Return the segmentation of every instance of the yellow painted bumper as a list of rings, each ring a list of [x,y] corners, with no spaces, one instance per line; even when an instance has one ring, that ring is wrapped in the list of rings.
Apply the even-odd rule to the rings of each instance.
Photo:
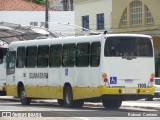
[[[100,86],[100,96],[105,95],[130,95],[128,94],[133,95],[154,95],[155,87],[154,86],[151,88],[107,88],[104,86]]]

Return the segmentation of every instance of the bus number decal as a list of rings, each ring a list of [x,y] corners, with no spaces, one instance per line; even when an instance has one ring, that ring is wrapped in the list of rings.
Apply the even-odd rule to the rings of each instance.
[[[146,84],[144,83],[139,83],[138,86],[138,88],[146,88]]]

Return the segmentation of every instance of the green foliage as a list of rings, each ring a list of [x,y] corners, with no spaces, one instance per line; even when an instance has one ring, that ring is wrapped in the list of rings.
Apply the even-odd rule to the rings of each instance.
[[[28,1],[36,3],[36,4],[45,5],[45,0],[26,0]]]

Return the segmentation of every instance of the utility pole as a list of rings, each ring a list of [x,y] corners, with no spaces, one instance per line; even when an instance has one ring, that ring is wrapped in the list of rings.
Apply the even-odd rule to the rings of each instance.
[[[49,5],[48,0],[46,0],[46,4],[44,5],[46,5],[45,9],[46,7],[45,12],[45,28],[48,29],[49,27],[48,21],[49,23],[48,18],[48,9]]]

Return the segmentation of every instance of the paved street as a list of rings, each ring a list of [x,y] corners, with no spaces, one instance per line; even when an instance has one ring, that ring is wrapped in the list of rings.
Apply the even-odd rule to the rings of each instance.
[[[70,119],[69,118],[72,117],[71,119],[77,119],[75,120],[83,119],[88,120],[92,119],[89,117],[93,117],[92,120],[96,120],[100,117],[102,119],[104,119],[106,117],[111,117],[111,120],[114,119],[114,120],[119,118],[120,117],[126,117],[124,118],[131,117],[136,117],[134,116],[141,117],[145,117],[148,115],[147,119],[149,119],[150,116],[153,120],[153,117],[155,120],[158,118],[157,117],[153,115],[158,115],[159,117],[160,111],[160,99],[154,99],[154,101],[146,101],[142,100],[136,101],[124,101],[120,109],[116,110],[108,110],[104,109],[101,103],[85,103],[84,107],[82,108],[68,108],[60,106],[57,104],[56,100],[39,100],[33,101],[33,103],[32,104],[28,106],[24,106],[20,104],[21,103],[16,100],[12,101],[13,98],[5,99],[0,99],[0,111],[2,112],[7,111],[12,112],[12,115],[17,118],[18,113],[22,115],[23,116],[24,114],[37,113],[37,115],[44,116],[46,120],[50,119],[52,119],[47,117],[54,117],[54,120],[57,116],[59,120],[60,119],[64,119],[62,118],[67,117],[66,119]],[[10,120],[11,118],[2,117],[0,120]]]
[[[156,110],[160,110],[160,98],[154,98],[154,100],[152,101],[146,101],[143,99],[135,101],[123,101],[122,103],[122,107],[130,107],[145,108],[150,108]],[[31,101],[33,102],[31,103],[51,103],[51,104],[53,103],[58,105],[57,102],[57,100],[53,99],[36,99]],[[12,102],[14,101],[19,102],[19,99],[18,98],[14,98],[11,96],[0,96],[0,100],[3,101],[12,101]],[[86,102],[85,101],[85,106],[99,107],[103,107],[101,102],[96,103]]]

